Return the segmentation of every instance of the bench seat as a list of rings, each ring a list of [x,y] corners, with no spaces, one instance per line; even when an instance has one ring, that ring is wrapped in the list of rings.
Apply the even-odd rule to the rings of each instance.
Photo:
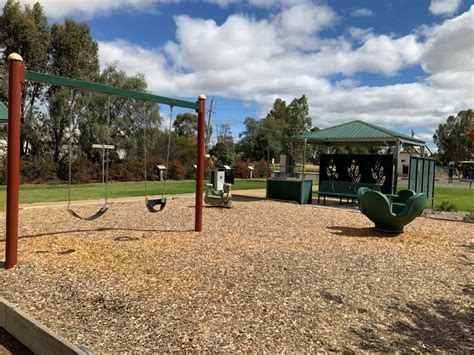
[[[324,197],[324,205],[326,197],[335,197],[340,198],[340,203],[343,198],[350,199],[352,204],[357,197],[357,190],[362,187],[366,187],[376,191],[380,191],[380,185],[373,183],[357,183],[341,181],[332,181],[324,180],[320,181],[318,193],[318,203],[320,203],[320,197]]]

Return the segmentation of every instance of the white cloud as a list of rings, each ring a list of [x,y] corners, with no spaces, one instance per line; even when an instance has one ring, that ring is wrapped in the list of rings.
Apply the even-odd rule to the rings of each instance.
[[[351,15],[357,17],[367,17],[374,16],[375,14],[373,11],[367,8],[359,8],[351,12]]]
[[[317,33],[318,25],[309,26],[315,33],[302,32],[300,26],[282,26],[283,13],[291,13],[291,5],[268,18],[259,20],[243,14],[230,15],[221,25],[214,21],[182,16],[176,16],[176,40],[168,43],[162,48],[146,49],[124,41],[100,42],[101,65],[119,59],[119,67],[130,73],[144,72],[152,91],[161,95],[183,97],[194,97],[201,93],[216,95],[257,103],[259,114],[267,113],[277,96],[288,101],[303,94],[307,95],[314,126],[323,127],[358,118],[389,127],[417,127],[432,128],[459,110],[474,107],[474,82],[472,74],[472,57],[467,56],[473,45],[461,40],[456,40],[456,36],[472,38],[474,33],[472,22],[474,8],[459,16],[432,27],[425,27],[423,32],[398,37],[375,33],[370,29],[348,29],[349,37],[320,38]],[[370,72],[385,76],[396,76],[402,69],[420,65],[428,76],[412,83],[377,86],[364,86],[351,77],[355,73]],[[341,76],[334,84],[330,80],[331,75]],[[443,55],[446,50],[451,56]]]
[[[461,6],[462,0],[431,0],[430,6],[429,7],[429,11],[435,15],[451,15],[457,12],[460,6]]]
[[[134,74],[139,72],[145,74],[149,88],[154,91],[165,92],[177,92],[177,83],[173,75],[173,71],[166,67],[166,58],[159,52],[144,48],[123,40],[117,40],[108,42],[99,42],[99,55],[101,67],[117,62],[120,69],[130,74]]]
[[[316,5],[309,3],[302,3],[290,7],[282,11],[279,16],[283,29],[289,32],[304,33],[314,33],[332,24],[336,18],[335,12],[329,6]]]
[[[86,18],[91,18],[109,14],[113,11],[121,10],[142,11],[156,11],[156,4],[162,1],[152,0],[77,0],[19,0],[23,4],[29,4],[31,5],[37,2],[41,3],[47,16],[56,19],[62,18],[68,16],[78,16]],[[1,0],[0,5],[2,8],[7,1]]]
[[[272,26],[265,20],[257,21],[243,15],[232,15],[219,27],[214,20],[193,19],[187,16],[179,16],[175,18],[177,29],[176,35],[178,43],[170,42],[165,46],[166,51],[177,65],[199,71],[209,69],[215,71],[231,71],[242,66],[248,66],[251,58],[269,59],[284,50],[277,42],[277,36]]]
[[[447,20],[440,25],[436,26],[424,31],[427,38],[424,53],[422,57],[422,65],[424,70],[428,72],[433,73],[448,71],[474,71],[474,62],[473,58],[474,52],[474,4],[468,11],[455,18]]]
[[[414,137],[425,141],[428,142],[433,140],[433,132],[419,132],[421,133],[416,133]]]
[[[363,43],[364,42],[369,38],[374,35],[373,29],[371,28],[366,28],[366,29],[355,27],[350,27],[345,30],[349,33],[350,37],[351,37],[356,40]]]
[[[205,0],[206,2],[217,5],[222,8],[226,8],[230,5],[233,4],[237,4],[242,2],[239,0]]]

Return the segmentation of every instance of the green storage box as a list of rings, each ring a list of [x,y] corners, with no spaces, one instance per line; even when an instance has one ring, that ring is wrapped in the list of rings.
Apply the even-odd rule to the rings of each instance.
[[[285,200],[294,201],[301,204],[312,204],[312,180],[308,179],[303,181],[295,179],[267,179],[267,198]],[[303,189],[303,194],[302,191],[302,186],[304,186]]]

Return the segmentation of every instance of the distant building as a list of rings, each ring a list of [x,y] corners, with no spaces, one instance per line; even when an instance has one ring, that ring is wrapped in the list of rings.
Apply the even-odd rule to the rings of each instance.
[[[407,177],[408,177],[409,173],[410,163],[410,154],[406,151],[404,150],[399,153],[398,160],[398,170],[397,172],[398,176]]]

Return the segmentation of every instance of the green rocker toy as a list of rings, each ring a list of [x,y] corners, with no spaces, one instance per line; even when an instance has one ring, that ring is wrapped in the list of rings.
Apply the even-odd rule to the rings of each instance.
[[[230,192],[231,188],[231,184],[224,183],[223,190],[214,190],[212,184],[206,184],[207,188],[204,199],[205,203],[212,206],[226,208],[232,208],[232,197]]]
[[[411,222],[416,218],[421,215],[426,205],[427,197],[425,193],[416,193],[411,190],[402,190],[396,195],[385,195],[380,192],[364,187],[357,190],[357,198],[359,202],[359,209],[365,215],[374,223],[376,228],[382,231],[390,233],[402,233],[404,226]]]

